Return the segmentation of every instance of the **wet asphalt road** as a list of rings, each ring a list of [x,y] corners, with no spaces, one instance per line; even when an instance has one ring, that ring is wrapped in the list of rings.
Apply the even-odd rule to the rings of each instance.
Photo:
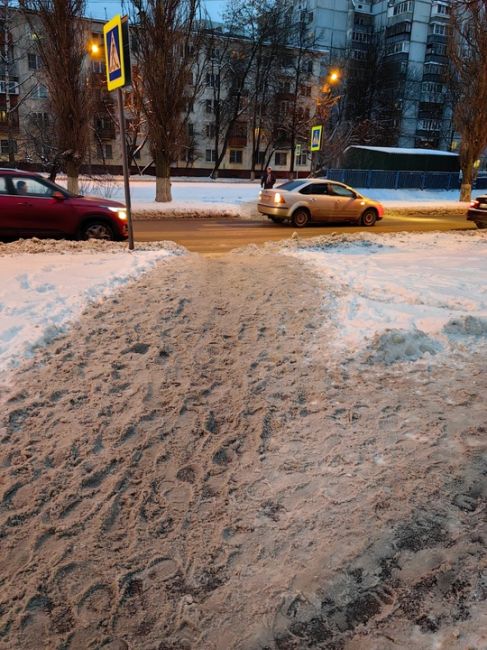
[[[205,254],[223,254],[233,249],[252,244],[262,245],[266,242],[288,239],[297,229],[291,225],[280,225],[267,221],[220,218],[210,219],[166,219],[146,221],[135,221],[134,228],[136,241],[144,242],[149,241],[172,240],[193,252]],[[430,213],[412,213],[388,216],[371,228],[338,224],[312,225],[298,231],[301,238],[310,238],[330,234],[335,232],[350,233],[363,231],[373,233],[433,231],[438,230],[444,231],[476,228],[463,215],[436,210]]]

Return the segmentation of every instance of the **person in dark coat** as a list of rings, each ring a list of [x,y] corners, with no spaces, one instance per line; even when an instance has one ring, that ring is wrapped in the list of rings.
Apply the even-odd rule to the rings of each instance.
[[[276,178],[273,173],[271,167],[268,167],[266,171],[267,172],[264,172],[261,178],[261,187],[264,189],[272,189],[276,181]]]

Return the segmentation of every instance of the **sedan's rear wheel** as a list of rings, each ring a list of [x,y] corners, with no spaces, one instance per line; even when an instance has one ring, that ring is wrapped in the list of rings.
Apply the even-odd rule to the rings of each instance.
[[[80,238],[84,240],[96,239],[101,240],[115,240],[114,233],[110,225],[103,221],[99,220],[93,220],[82,226],[80,230]]]
[[[372,209],[368,209],[362,214],[361,221],[361,225],[368,227],[373,226],[375,223],[377,219],[377,215],[376,211]]]
[[[299,209],[294,212],[292,218],[292,222],[294,226],[300,228],[304,227],[308,224],[310,217],[308,211],[304,209]]]

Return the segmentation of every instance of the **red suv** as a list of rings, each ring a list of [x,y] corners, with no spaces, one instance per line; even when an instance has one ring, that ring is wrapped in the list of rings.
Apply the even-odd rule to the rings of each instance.
[[[37,237],[119,240],[126,239],[128,235],[126,210],[123,204],[107,199],[74,195],[63,188],[45,179],[40,175],[13,169],[0,169],[0,238]]]

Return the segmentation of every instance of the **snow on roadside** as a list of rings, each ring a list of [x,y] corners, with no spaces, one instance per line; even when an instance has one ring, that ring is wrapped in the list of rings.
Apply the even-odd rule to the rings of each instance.
[[[346,236],[317,238],[308,242],[296,241],[282,251],[294,255],[317,271],[325,284],[327,301],[331,296],[332,326],[327,331],[327,344],[349,357],[360,356],[370,363],[392,363],[396,361],[414,361],[426,355],[431,357],[453,347],[469,351],[478,346],[487,347],[487,234],[475,231],[463,233],[402,233],[382,235],[359,234]]]
[[[160,261],[181,253],[185,250],[170,242],[154,243],[137,247],[136,251],[128,252],[126,243],[99,242],[71,242],[33,239],[20,241],[0,246],[0,276],[2,280],[0,287],[0,377],[10,368],[18,366],[25,357],[31,356],[37,347],[47,344],[63,331],[70,322],[77,318],[89,303],[105,298],[127,283],[153,268]]]
[[[144,219],[167,217],[186,217],[197,218],[220,217],[245,217],[258,216],[257,209],[258,194],[261,186],[258,181],[251,182],[232,179],[213,181],[200,179],[186,180],[173,179],[172,186],[173,201],[169,203],[158,203],[154,202],[155,190],[155,181],[131,178],[131,197],[135,218]],[[385,189],[370,188],[366,189],[357,188],[359,192],[375,200],[382,201],[387,209],[425,209],[464,210],[466,204],[458,203],[459,193],[457,189],[448,191]],[[109,194],[108,198],[124,201],[122,181],[115,180],[106,187],[101,183],[90,183],[88,194],[103,195],[108,188]],[[284,183],[286,179],[279,179],[277,185]]]

